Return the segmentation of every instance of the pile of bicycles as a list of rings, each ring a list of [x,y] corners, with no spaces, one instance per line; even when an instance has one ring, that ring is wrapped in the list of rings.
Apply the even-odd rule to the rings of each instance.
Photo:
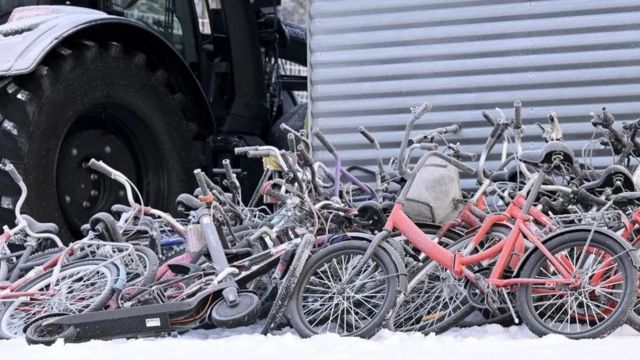
[[[262,159],[264,170],[256,191],[246,200],[231,162],[224,160],[221,179],[212,179],[198,168],[193,172],[195,191],[178,196],[175,210],[149,208],[133,183],[121,173],[98,160],[88,159],[87,168],[120,184],[126,193],[127,204],[113,204],[110,213],[96,213],[82,229],[83,240],[61,241],[56,224],[41,223],[21,212],[29,190],[12,164],[3,161],[2,165],[23,191],[15,209],[15,226],[5,226],[0,239],[0,338],[25,337],[30,344],[51,344],[60,338],[67,342],[163,335],[210,327],[232,328],[262,322],[264,335],[290,325],[302,337],[325,333],[368,338],[384,327],[395,331],[441,333],[452,327],[497,323],[505,325],[523,322],[537,336],[555,333],[576,339],[604,337],[625,323],[640,330],[640,303],[637,298],[640,236],[640,192],[636,192],[637,178],[629,170],[640,149],[636,136],[640,122],[626,123],[619,130],[606,108],[591,119],[595,134],[578,159],[565,143],[557,114],[549,113],[549,128],[541,126],[546,145],[535,151],[522,151],[524,131],[520,102],[516,100],[511,118],[496,108],[497,118],[484,111],[482,115],[492,129],[479,158],[450,139],[461,127],[452,125],[414,134],[413,125],[427,114],[432,105],[426,103],[412,110],[397,156],[385,165],[377,138],[363,127],[357,129],[378,153],[376,171],[361,166],[343,167],[339,153],[320,130],[296,131],[283,124],[282,131],[288,133],[288,150],[264,145],[236,148],[236,155]],[[313,137],[334,157],[331,166],[313,160]],[[612,152],[612,164],[604,169],[595,169],[590,158],[601,149]],[[460,187],[460,172],[477,176],[477,188],[470,192]],[[502,146],[500,162],[493,170],[486,167],[488,157],[500,142]],[[467,163],[478,160],[476,169]]]

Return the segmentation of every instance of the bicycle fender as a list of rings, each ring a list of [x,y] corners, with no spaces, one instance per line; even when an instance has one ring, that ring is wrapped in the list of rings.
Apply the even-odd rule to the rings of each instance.
[[[609,229],[603,228],[593,228],[593,226],[587,225],[580,226],[575,226],[555,232],[541,240],[543,244],[565,234],[582,232],[585,233],[585,238],[587,238],[592,231],[605,235],[622,245],[628,253],[632,260],[632,261],[636,268],[640,269],[640,258],[637,252],[630,244],[630,243]],[[514,277],[518,276],[524,265],[527,261],[537,249],[535,246],[526,252],[514,272]]]

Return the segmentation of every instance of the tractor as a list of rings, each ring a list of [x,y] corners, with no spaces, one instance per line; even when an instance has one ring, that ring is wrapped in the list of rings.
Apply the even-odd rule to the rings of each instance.
[[[80,236],[80,228],[91,216],[125,200],[122,189],[87,168],[88,160],[95,158],[110,164],[128,176],[140,190],[146,202],[154,207],[172,209],[176,195],[193,190],[193,169],[200,168],[214,176],[223,159],[230,159],[235,170],[242,174],[243,188],[248,192],[262,170],[261,163],[251,159],[234,158],[233,147],[266,144],[281,146],[287,141],[279,131],[279,123],[284,122],[295,128],[302,128],[308,108],[293,93],[306,91],[307,81],[305,75],[289,75],[283,70],[285,62],[307,66],[306,29],[278,18],[278,0],[0,0],[0,158],[10,160],[24,176],[30,192],[26,208],[36,218],[57,223],[66,239]],[[19,191],[4,172],[0,172],[0,225],[13,223],[13,211]]]

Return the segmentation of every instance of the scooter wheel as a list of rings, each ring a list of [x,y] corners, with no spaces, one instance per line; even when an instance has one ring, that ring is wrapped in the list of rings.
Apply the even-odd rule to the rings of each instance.
[[[238,292],[238,301],[236,305],[232,307],[227,304],[224,299],[221,299],[212,306],[209,316],[210,321],[217,327],[226,328],[232,328],[249,325],[255,322],[259,316],[260,306],[260,300],[258,296],[252,292]]]
[[[72,329],[69,325],[55,323],[55,321],[67,315],[68,314],[57,314],[55,315],[47,315],[35,320],[26,328],[25,333],[26,340],[29,345],[42,345],[49,346],[54,344],[59,339],[64,339],[71,334]]]

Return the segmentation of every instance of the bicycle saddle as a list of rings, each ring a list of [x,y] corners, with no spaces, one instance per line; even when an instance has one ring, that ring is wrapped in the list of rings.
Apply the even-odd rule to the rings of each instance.
[[[519,159],[524,162],[530,165],[536,166],[553,164],[561,156],[561,162],[567,165],[573,166],[574,162],[574,155],[573,151],[569,146],[562,142],[556,141],[550,141],[538,150],[533,150],[523,151],[520,155]]]
[[[633,177],[629,171],[625,167],[618,165],[611,165],[601,172],[599,176],[596,180],[583,184],[580,188],[587,190],[599,189],[613,187],[618,184],[625,190],[635,190],[635,186],[633,181]]]
[[[22,219],[28,224],[29,229],[36,233],[47,233],[56,234],[59,232],[59,228],[56,224],[52,223],[41,223],[37,221],[31,217],[27,215],[22,215]],[[17,224],[17,219],[16,222]]]

